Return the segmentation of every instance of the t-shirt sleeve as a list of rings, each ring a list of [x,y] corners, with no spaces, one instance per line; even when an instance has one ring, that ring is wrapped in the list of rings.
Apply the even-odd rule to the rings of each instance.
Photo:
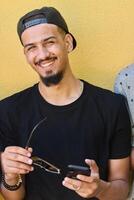
[[[15,134],[16,134],[15,127],[14,127],[12,122],[15,120],[13,116],[12,115],[11,113],[10,115],[10,109],[3,101],[1,102],[0,103],[0,114],[1,112],[0,117],[0,151],[4,151],[5,147],[10,146],[11,146],[15,145],[15,141],[17,141],[17,138]]]
[[[123,96],[120,95],[120,106],[119,106],[115,122],[115,127],[111,138],[110,153],[110,159],[114,159],[123,158],[129,156],[131,151],[131,125],[128,110],[126,106],[125,100]]]

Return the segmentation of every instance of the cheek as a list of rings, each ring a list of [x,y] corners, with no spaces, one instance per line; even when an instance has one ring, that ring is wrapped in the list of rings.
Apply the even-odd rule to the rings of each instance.
[[[57,57],[59,58],[60,62],[64,63],[65,62],[67,61],[68,57],[68,53],[66,49],[64,49],[66,48],[62,49],[59,51],[57,51]]]
[[[34,60],[34,56],[30,54],[27,54],[26,56],[25,54],[27,62],[31,65],[32,63],[33,65]]]
[[[67,48],[65,44],[60,45],[62,44],[57,44],[52,46],[47,50],[50,52],[56,55],[60,55],[65,53],[66,51],[67,53]]]

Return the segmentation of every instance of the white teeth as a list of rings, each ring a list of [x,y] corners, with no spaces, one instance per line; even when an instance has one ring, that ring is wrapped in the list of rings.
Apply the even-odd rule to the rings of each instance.
[[[52,60],[51,62],[45,63],[41,62],[43,63],[40,63],[40,67],[46,67],[50,66],[53,62]]]

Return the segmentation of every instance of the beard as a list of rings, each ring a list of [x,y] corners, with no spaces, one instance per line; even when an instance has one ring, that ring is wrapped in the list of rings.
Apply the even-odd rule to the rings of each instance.
[[[44,84],[48,87],[55,85],[56,85],[62,80],[64,73],[64,71],[61,71],[56,74],[50,75],[46,77],[44,77],[40,76],[41,79]]]

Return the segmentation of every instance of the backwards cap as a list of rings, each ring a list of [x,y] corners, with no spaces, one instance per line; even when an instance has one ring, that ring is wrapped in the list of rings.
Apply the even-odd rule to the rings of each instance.
[[[26,14],[22,17],[20,19],[17,25],[17,31],[21,42],[22,44],[21,37],[22,33],[28,28],[29,28],[36,25],[45,23],[49,24],[53,24],[59,27],[65,31],[65,33],[69,33],[72,36],[73,40],[73,49],[75,48],[77,44],[75,39],[73,35],[70,33],[67,25],[64,19],[60,13],[59,12],[59,11],[52,7],[44,7],[40,9],[38,9],[32,10],[32,11]]]

